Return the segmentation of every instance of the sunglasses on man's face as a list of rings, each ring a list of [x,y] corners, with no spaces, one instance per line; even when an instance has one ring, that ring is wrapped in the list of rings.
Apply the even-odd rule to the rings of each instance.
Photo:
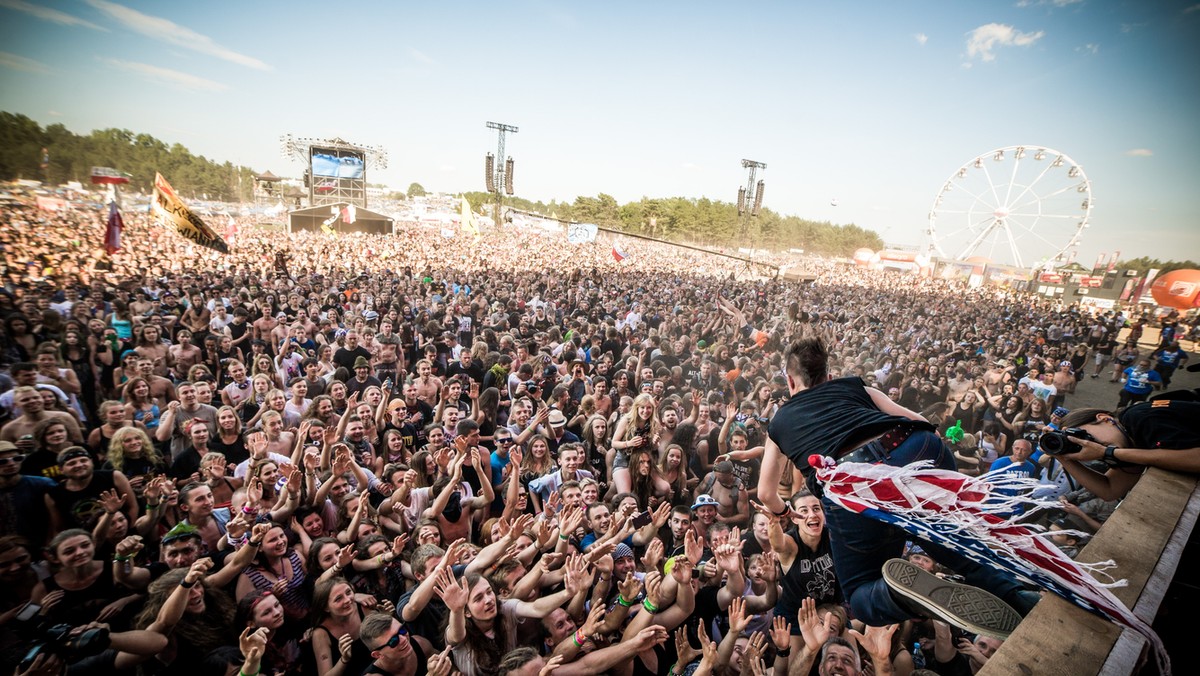
[[[400,624],[397,632],[390,637],[387,642],[379,646],[374,650],[381,650],[387,648],[395,648],[399,643],[402,636],[408,636],[409,632],[407,626],[403,624]]]
[[[13,455],[15,456],[4,457],[0,457],[0,465],[15,464],[19,464],[23,462],[26,456],[22,455]]]

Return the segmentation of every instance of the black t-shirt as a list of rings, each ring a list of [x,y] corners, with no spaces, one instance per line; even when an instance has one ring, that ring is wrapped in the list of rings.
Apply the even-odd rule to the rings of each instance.
[[[72,528],[92,528],[102,509],[98,499],[101,493],[114,488],[114,472],[106,470],[95,470],[91,480],[86,487],[78,491],[67,490],[65,481],[50,489],[49,494],[54,501],[63,529]]]
[[[1137,448],[1185,449],[1200,447],[1200,427],[1196,421],[1200,419],[1200,402],[1173,400],[1158,400],[1151,402],[1140,403],[1129,407],[1119,414],[1119,421],[1126,430]]]
[[[769,437],[795,465],[810,474],[808,458],[813,453],[832,457],[840,450],[872,438],[901,423],[914,422],[904,418],[887,414],[878,409],[867,392],[863,380],[854,376],[826,382],[793,395],[779,410],[769,424]],[[927,423],[915,423],[931,431],[935,428]]]
[[[357,358],[361,356],[370,362],[371,358],[371,353],[361,345],[357,345],[353,350],[343,347],[338,349],[335,353],[332,360],[335,365],[339,367],[344,367],[352,373],[354,372],[354,364]]]

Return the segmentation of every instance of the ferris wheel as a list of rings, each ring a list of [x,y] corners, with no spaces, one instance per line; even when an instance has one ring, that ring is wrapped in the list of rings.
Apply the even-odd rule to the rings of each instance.
[[[1042,146],[1008,146],[977,156],[956,170],[942,185],[929,212],[930,253],[962,260],[975,255],[1021,267],[1060,259],[1067,250],[1079,244],[1082,232],[1087,227],[1093,204],[1090,182],[1080,165],[1063,153]]]

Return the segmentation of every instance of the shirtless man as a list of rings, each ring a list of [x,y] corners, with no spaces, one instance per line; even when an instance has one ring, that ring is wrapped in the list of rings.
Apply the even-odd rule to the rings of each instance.
[[[253,322],[252,327],[252,340],[262,341],[268,344],[279,343],[273,339],[274,329],[278,326],[279,320],[275,317],[265,314]]]
[[[160,328],[152,324],[143,326],[140,331],[140,335],[135,350],[141,356],[152,361],[153,372],[157,375],[166,377],[170,372],[170,368],[174,365],[174,360],[167,345],[163,343]]]
[[[150,396],[162,402],[168,403],[177,399],[175,386],[170,379],[154,374],[154,363],[150,359],[142,358],[137,361],[138,375],[146,379],[150,387]]]
[[[13,402],[22,411],[22,415],[10,421],[0,429],[0,440],[12,442],[16,444],[23,454],[32,453],[34,444],[32,439],[21,441],[23,436],[32,436],[37,425],[48,419],[60,419],[66,427],[71,440],[78,444],[83,442],[83,437],[79,426],[74,417],[65,412],[44,410],[44,402],[40,393],[32,387],[22,386],[13,389]]]
[[[267,451],[286,457],[290,456],[293,449],[294,437],[292,432],[284,431],[284,422],[278,411],[266,411],[262,417],[262,424],[267,442]]]
[[[717,519],[721,522],[736,525],[745,525],[749,516],[749,501],[748,492],[742,482],[734,473],[733,463],[726,459],[715,463],[714,468],[697,487],[696,497],[707,495],[716,501],[718,509]]]
[[[191,342],[193,335],[190,330],[184,329],[177,334],[177,343],[169,347],[169,353],[174,361],[174,375],[177,380],[186,379],[188,371],[191,367],[202,360],[202,350]]]
[[[226,525],[231,518],[230,508],[213,509],[215,502],[210,486],[202,483],[189,483],[180,490],[178,501],[178,508],[185,515],[181,523],[186,523],[197,528],[203,544],[202,556],[217,551],[219,539],[226,534]]]
[[[484,454],[477,446],[463,452],[466,443],[460,443],[457,455],[450,463],[451,476],[439,479],[430,490],[430,495],[434,496],[431,506],[424,511],[423,516],[429,518],[436,518],[439,524],[444,542],[452,542],[459,539],[471,540],[473,517],[476,511],[488,509],[495,498],[490,481],[481,481],[481,495],[464,499],[463,492],[462,469],[465,462],[470,461],[478,476],[483,477],[489,476],[490,467],[486,468],[483,463]]]
[[[397,371],[402,367],[399,353],[401,340],[397,334],[393,333],[393,323],[385,319],[380,326],[380,331],[374,338],[369,348],[372,354],[372,362],[374,366],[376,376],[381,380],[389,378],[395,379]]]
[[[432,375],[431,363],[427,360],[423,359],[416,363],[417,377],[414,381],[417,392],[417,397],[432,406],[436,405],[438,400],[438,396],[442,388],[442,381],[438,378]]]

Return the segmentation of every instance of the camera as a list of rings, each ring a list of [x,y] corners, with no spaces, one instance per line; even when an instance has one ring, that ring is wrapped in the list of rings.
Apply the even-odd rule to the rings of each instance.
[[[52,625],[32,622],[33,618],[23,613],[16,618],[21,622],[18,631],[31,646],[21,661],[20,670],[27,671],[39,655],[58,655],[65,663],[70,664],[84,658],[100,654],[110,646],[110,633],[108,628],[96,628],[88,629],[73,635],[74,627],[65,623]],[[34,615],[40,608],[31,603],[35,611],[29,615]]]
[[[1052,430],[1044,432],[1038,439],[1038,446],[1043,452],[1052,456],[1075,453],[1082,450],[1082,446],[1067,437],[1094,441],[1094,439],[1086,430],[1076,427],[1059,430]]]

